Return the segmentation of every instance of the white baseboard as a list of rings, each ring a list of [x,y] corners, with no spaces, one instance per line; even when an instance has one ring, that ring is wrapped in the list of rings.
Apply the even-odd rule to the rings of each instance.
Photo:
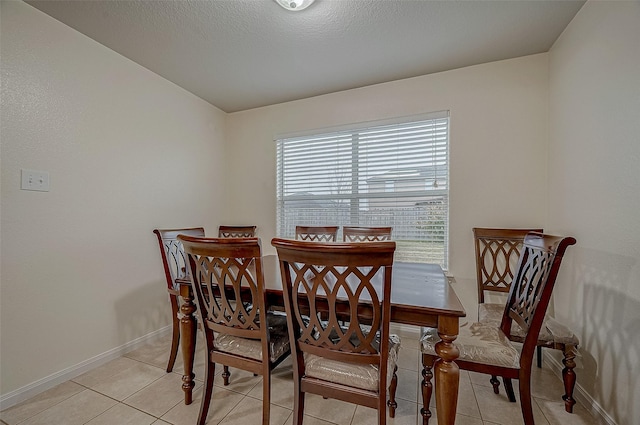
[[[76,377],[92,369],[117,358],[141,346],[154,339],[164,335],[171,331],[172,326],[170,325],[138,338],[127,343],[55,373],[18,389],[5,394],[0,395],[0,410],[4,410],[58,385]]]
[[[579,375],[577,380],[573,395],[575,400],[579,403],[597,419],[599,423],[610,425],[618,425],[615,421],[593,398],[579,383]],[[544,361],[547,361],[552,371],[562,380],[562,369],[565,367],[558,360],[548,353],[544,353],[543,349],[544,357]]]

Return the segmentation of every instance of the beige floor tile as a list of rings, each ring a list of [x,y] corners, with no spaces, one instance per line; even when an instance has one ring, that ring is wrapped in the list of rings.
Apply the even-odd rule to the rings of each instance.
[[[181,377],[175,374],[167,374],[124,400],[124,403],[156,417],[160,417],[166,413],[179,403],[184,401],[184,393],[181,386],[182,382]],[[199,390],[202,384],[196,383],[195,391]]]
[[[236,392],[227,390],[223,388],[214,386],[214,390],[206,423],[209,425],[213,425],[217,424],[239,403],[243,400],[244,396]],[[196,423],[199,415],[202,397],[202,387],[193,392],[193,402],[188,406],[181,402],[176,405],[160,418],[174,425],[192,425]]]
[[[475,385],[487,386],[493,388],[490,382],[491,376],[487,374],[484,374],[470,371],[468,372],[471,382]],[[502,378],[499,378],[500,384],[499,390],[502,392],[504,391],[504,387]],[[517,386],[517,381],[515,381],[515,382]]]
[[[100,393],[121,401],[165,375],[167,373],[162,369],[134,360],[125,357],[121,357],[82,375],[74,379],[74,381],[84,386]]]
[[[305,415],[303,420],[303,424],[306,425],[335,425],[330,422],[325,421],[320,419]],[[285,423],[285,425],[293,425],[293,414],[291,414]]]
[[[262,401],[249,397],[245,397],[234,409],[219,422],[219,425],[237,425],[260,424],[262,420]],[[291,414],[291,410],[274,405],[270,405],[270,425],[283,425]]]
[[[108,410],[85,424],[88,425],[149,425],[156,421],[156,418],[152,416],[126,405],[119,403]]]
[[[511,403],[503,391],[498,395],[494,394],[492,388],[479,385],[472,385],[474,390],[482,419],[493,423],[504,425],[517,425],[523,423],[522,414],[517,391],[516,393],[517,402]],[[537,425],[550,425],[545,416],[534,400],[533,403],[533,411],[534,419]]]
[[[9,425],[13,425],[23,421],[55,405],[84,390],[85,388],[71,381],[67,381],[25,401],[4,411],[0,412],[0,420]]]
[[[406,401],[399,401],[396,410],[395,418],[389,418],[387,409],[387,425],[416,425],[417,421],[416,411],[417,407],[417,404]],[[355,412],[351,425],[369,425],[377,423],[377,410],[375,409],[361,406],[357,406]]]
[[[125,357],[140,361],[157,367],[165,369],[168,361],[171,344],[171,333],[166,334],[153,339],[141,347],[127,353],[123,356]],[[179,348],[176,363],[181,356],[181,352]]]
[[[21,423],[21,425],[49,425],[54,424],[77,425],[84,424],[107,410],[117,404],[116,401],[96,392],[89,390],[85,390],[36,415]]]
[[[417,348],[405,346],[405,340],[402,340],[402,345],[399,354],[398,363],[398,367],[401,368],[410,370],[417,371],[421,370],[421,357],[420,352]]]
[[[217,369],[223,370],[216,364],[216,377],[214,380],[214,385],[236,392],[246,395],[257,385],[261,383],[261,376],[253,376],[253,373],[234,368],[230,368],[231,377],[230,378],[230,382],[228,386],[224,386],[223,380],[217,373]]]
[[[584,408],[580,405],[576,404],[573,409],[573,413],[569,413],[565,411],[564,400],[556,400],[552,401],[544,399],[534,398],[535,401],[551,425],[596,425],[600,423]]]
[[[170,425],[169,423],[159,419],[158,420],[152,423],[151,425],[168,425],[166,424]]]
[[[481,418],[480,411],[474,390],[470,380],[465,379],[463,373],[459,383],[458,399],[456,412],[459,414],[476,418]],[[430,403],[430,409],[435,410],[436,403],[435,396],[435,385],[433,391]],[[421,397],[418,403],[422,403]]]
[[[398,379],[398,386],[396,392],[396,398],[399,400],[404,400],[416,403],[421,395],[419,392],[422,378],[418,371],[403,369],[398,369],[397,373]]]
[[[356,405],[339,400],[331,399],[324,399],[323,397],[313,394],[307,394],[305,397],[305,405],[304,414],[339,425],[349,425],[353,417],[356,407]]]
[[[271,403],[276,405],[282,407],[292,410],[294,402],[294,389],[292,373],[288,375],[272,375],[271,382]],[[263,387],[262,386],[262,378],[260,381],[247,395],[259,400],[262,400]]]
[[[470,381],[461,380],[459,386],[458,400],[456,413],[466,416],[479,418],[481,417],[478,403],[476,399],[476,395],[473,389],[472,385]]]
[[[531,384],[531,392],[533,397],[554,401],[563,401],[561,397],[565,394],[563,382],[551,370],[544,368],[539,369],[535,366],[532,371]],[[517,385],[518,381],[514,381],[514,385]]]

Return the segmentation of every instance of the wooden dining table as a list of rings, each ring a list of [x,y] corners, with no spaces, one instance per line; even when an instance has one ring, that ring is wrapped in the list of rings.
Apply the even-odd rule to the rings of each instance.
[[[459,367],[454,363],[459,354],[458,350],[453,343],[459,333],[459,319],[466,316],[465,309],[438,264],[394,262],[392,276],[391,305],[391,322],[402,324],[437,328],[441,341],[436,344],[435,349],[439,357],[433,367],[438,425],[453,425],[455,421],[459,381]],[[184,364],[184,371],[182,388],[185,394],[185,404],[191,404],[195,377],[193,370],[196,340],[196,322],[193,315],[196,310],[190,280],[179,280],[181,297],[184,299],[180,309],[181,342]],[[267,300],[272,307],[284,307],[283,291],[277,255],[266,255],[262,258]],[[423,406],[422,415],[426,415]]]

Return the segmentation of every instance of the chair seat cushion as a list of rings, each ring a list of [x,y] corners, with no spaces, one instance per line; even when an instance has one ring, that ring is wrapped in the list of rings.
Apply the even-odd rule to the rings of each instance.
[[[248,339],[226,334],[216,334],[214,341],[215,348],[220,351],[257,360],[262,360],[262,346],[260,340]],[[275,312],[271,312],[267,314],[270,337],[270,360],[274,362],[289,351],[289,341],[286,315]]]
[[[518,369],[519,367],[520,357],[518,352],[512,345],[504,333],[497,327],[475,322],[477,323],[465,323],[460,326],[459,330],[459,334],[454,343],[460,352],[459,359],[469,362],[487,364],[503,367]],[[421,349],[424,354],[436,355],[435,346],[440,339],[435,328],[424,328],[424,332],[421,340]]]
[[[369,364],[363,365],[337,361],[306,353],[304,354],[305,370],[305,375],[310,377],[366,390],[376,391],[378,389],[379,373],[378,366]],[[400,337],[392,334],[389,337],[390,342],[389,347],[389,353],[387,365],[387,382],[390,382],[397,362],[400,345]]]
[[[538,345],[545,346],[553,346],[554,343],[559,344],[578,346],[580,340],[567,328],[550,317],[546,317],[538,337]],[[478,314],[479,322],[491,326],[500,327],[505,305],[497,303],[480,303],[478,306]],[[511,328],[511,340],[517,342],[524,342],[525,334],[524,330],[514,321]]]

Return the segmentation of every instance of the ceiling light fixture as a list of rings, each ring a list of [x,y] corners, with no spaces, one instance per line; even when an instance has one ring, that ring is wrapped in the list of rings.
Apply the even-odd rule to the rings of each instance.
[[[311,5],[316,0],[274,0],[281,6],[286,9],[292,11],[300,11],[305,9]]]

